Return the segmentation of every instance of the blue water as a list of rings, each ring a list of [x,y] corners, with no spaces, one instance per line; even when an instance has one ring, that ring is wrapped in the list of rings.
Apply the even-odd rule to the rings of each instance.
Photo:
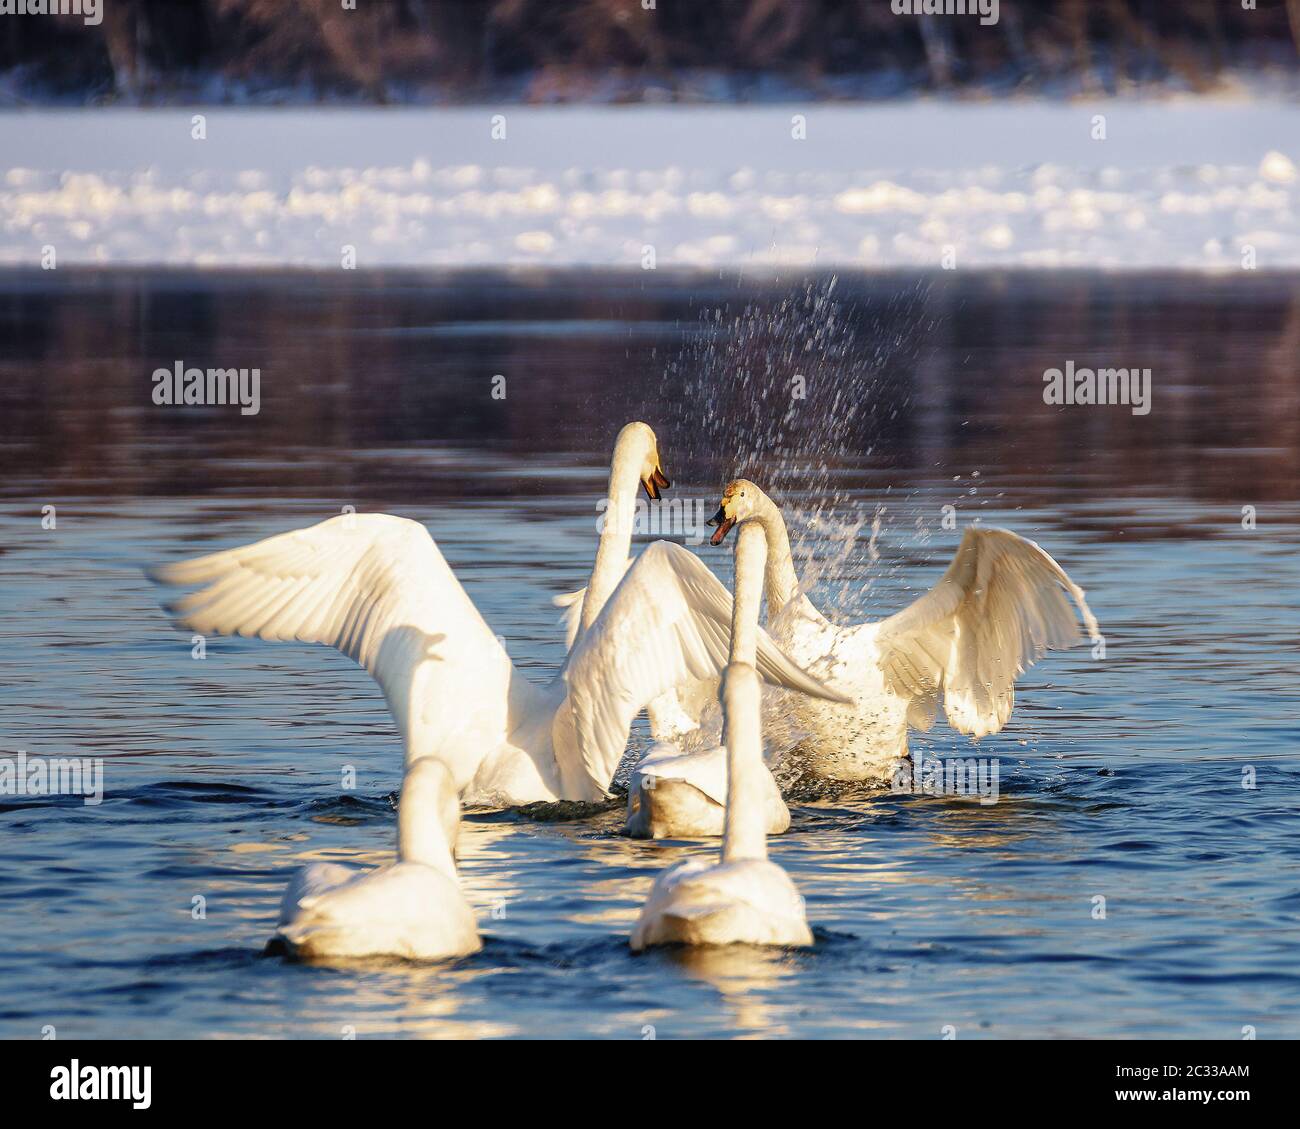
[[[69,1037],[692,1036],[1040,1037],[1300,1037],[1300,819],[1300,383],[1300,280],[1273,279],[1236,308],[1213,280],[989,277],[951,283],[901,277],[803,282],[670,279],[375,276],[347,284],[315,277],[135,275],[1,276],[0,752],[104,758],[104,802],[0,795],[5,864],[0,870],[0,1036]],[[775,483],[824,572],[814,598],[851,620],[896,610],[938,578],[961,533],[941,526],[942,505],[1038,539],[1086,590],[1107,640],[1104,659],[1084,647],[1049,655],[1020,681],[1012,724],[976,747],[939,724],[915,748],[1000,759],[997,804],[846,788],[794,797],[792,830],[771,845],[805,897],[818,942],[810,951],[627,952],[627,935],[655,874],[709,844],[635,842],[620,835],[621,811],[467,812],[459,870],[487,941],[480,955],[443,964],[298,965],[263,953],[289,873],[309,859],[379,864],[393,849],[401,744],[368,675],[325,648],[212,638],[202,662],[169,626],[140,567],[306,525],[351,504],[423,520],[514,659],[542,679],[563,659],[552,596],[585,582],[607,449],[619,424],[636,414],[655,422],[676,497],[713,500],[734,467]],[[1112,340],[1157,368],[1151,417],[1098,407],[1067,418],[1040,403],[1042,359],[1095,356]],[[261,416],[153,407],[148,373],[176,359],[263,366]],[[798,370],[812,375],[814,394],[793,424],[758,391]],[[881,519],[832,546],[810,522],[817,502],[834,495],[839,512]],[[824,376],[862,409],[851,427],[819,397]],[[533,326],[525,333],[464,331],[472,321]],[[492,374],[513,382],[504,404],[485,394]],[[725,578],[729,551],[696,550]],[[444,324],[448,334],[372,332]],[[57,528],[40,527],[45,504],[57,506]],[[1242,528],[1242,505],[1256,506],[1257,528]]]

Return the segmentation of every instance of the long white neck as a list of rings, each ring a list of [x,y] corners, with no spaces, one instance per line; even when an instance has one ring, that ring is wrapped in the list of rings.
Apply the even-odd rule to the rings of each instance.
[[[397,855],[399,861],[420,863],[431,867],[455,879],[456,875],[453,854],[453,845],[459,823],[459,799],[451,772],[442,762],[430,757],[423,757],[413,762],[406,771],[399,802]]]
[[[735,553],[735,577],[730,659],[723,681],[724,740],[727,753],[727,796],[722,852],[723,862],[767,858],[765,799],[762,777],[761,685],[755,665],[766,548],[764,533],[758,522],[742,522],[738,530]]]
[[[769,622],[778,615],[787,604],[797,596],[799,584],[794,566],[787,526],[779,507],[769,498],[764,496],[756,514],[757,521],[761,526],[765,535],[767,552],[765,578]]]
[[[583,631],[590,627],[623,577],[630,552],[636,509],[636,496],[645,455],[642,444],[624,428],[616,443],[611,468],[604,521],[593,568],[582,606],[581,627]]]

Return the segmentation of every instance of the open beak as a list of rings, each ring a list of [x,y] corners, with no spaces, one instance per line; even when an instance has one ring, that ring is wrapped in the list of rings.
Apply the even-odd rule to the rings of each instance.
[[[735,523],[734,519],[727,517],[724,508],[720,506],[713,518],[709,520],[708,525],[719,527],[710,539],[710,543],[715,546],[720,545],[732,527]]]
[[[671,483],[664,474],[661,468],[657,466],[650,476],[641,480],[648,498],[653,501],[660,499],[660,491],[671,487]]]

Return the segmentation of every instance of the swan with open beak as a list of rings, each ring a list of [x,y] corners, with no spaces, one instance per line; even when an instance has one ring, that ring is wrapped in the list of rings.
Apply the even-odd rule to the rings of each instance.
[[[652,501],[657,501],[660,497],[660,490],[671,488],[671,483],[664,473],[658,459],[658,454],[656,449],[654,466],[649,472],[641,477],[641,484],[645,491],[648,498]]]
[[[708,525],[718,527],[710,539],[710,543],[715,546],[721,545],[730,530],[742,516],[748,516],[749,509],[742,510],[744,504],[741,500],[745,495],[744,487],[734,482],[726,488],[717,513],[708,521]]]

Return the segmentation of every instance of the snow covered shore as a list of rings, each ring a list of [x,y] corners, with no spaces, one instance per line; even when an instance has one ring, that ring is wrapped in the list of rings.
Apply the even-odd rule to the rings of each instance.
[[[1282,102],[1114,102],[1087,103],[910,104],[695,108],[642,107],[469,109],[259,110],[224,108],[15,112],[0,115],[0,263],[39,265],[51,246],[58,262],[340,266],[351,254],[357,266],[575,265],[693,267],[789,264],[828,267],[979,266],[1239,269],[1248,253],[1258,268],[1300,268],[1300,108]]]

